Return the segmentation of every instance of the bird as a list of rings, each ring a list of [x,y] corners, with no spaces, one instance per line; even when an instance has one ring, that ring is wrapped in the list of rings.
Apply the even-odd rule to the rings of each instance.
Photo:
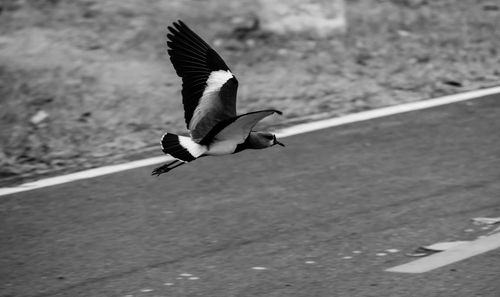
[[[185,164],[190,163],[199,158],[207,156],[220,156],[238,153],[247,149],[263,149],[277,145],[284,146],[273,133],[266,131],[253,131],[254,126],[263,119],[273,114],[283,115],[281,111],[274,109],[265,109],[237,115],[236,104],[238,81],[220,55],[182,21],[178,20],[167,27],[167,51],[176,73],[182,80],[182,101],[184,109],[184,118],[190,136],[182,136],[167,132],[161,136],[161,148],[164,153],[172,156],[175,160],[154,169],[151,174],[159,176]]]

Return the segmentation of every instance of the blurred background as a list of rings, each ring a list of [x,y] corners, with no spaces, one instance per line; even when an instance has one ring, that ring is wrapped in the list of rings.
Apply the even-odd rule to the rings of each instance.
[[[2,0],[0,10],[0,179],[5,181],[54,172],[80,169],[123,161],[135,154],[161,155],[158,138],[165,132],[185,132],[180,92],[182,83],[175,73],[166,53],[165,35],[167,26],[180,18],[218,51],[239,79],[238,113],[271,107],[283,110],[284,117],[271,123],[285,125],[360,111],[495,85],[500,81],[500,7],[498,1],[424,0],[269,1],[263,0],[225,1],[176,0],[122,1],[100,0]]]

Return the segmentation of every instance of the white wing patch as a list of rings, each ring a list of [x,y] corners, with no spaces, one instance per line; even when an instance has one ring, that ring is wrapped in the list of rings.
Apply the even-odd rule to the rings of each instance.
[[[215,71],[211,72],[206,82],[207,85],[205,89],[201,98],[202,102],[205,95],[214,92],[219,92],[221,88],[227,81],[233,77],[233,75],[230,71],[226,70],[217,70],[219,71]]]
[[[197,158],[204,154],[207,150],[206,146],[202,145],[199,144],[195,142],[189,137],[183,136],[179,136],[179,144],[187,150],[193,157]]]
[[[190,121],[189,126],[189,130],[191,131],[191,135],[195,141],[199,141],[220,121],[224,119],[224,117],[220,118],[216,118],[223,116],[226,112],[224,111],[225,107],[219,96],[219,92],[224,84],[234,77],[231,71],[221,70],[211,72],[206,82],[206,86]]]

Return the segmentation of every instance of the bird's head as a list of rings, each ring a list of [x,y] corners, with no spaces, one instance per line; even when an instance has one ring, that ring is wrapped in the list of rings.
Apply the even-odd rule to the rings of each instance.
[[[276,135],[273,134],[269,132],[255,132],[251,133],[254,134],[256,139],[256,143],[254,144],[255,148],[263,148],[270,147],[275,145],[279,145],[284,147],[285,145],[277,140]]]

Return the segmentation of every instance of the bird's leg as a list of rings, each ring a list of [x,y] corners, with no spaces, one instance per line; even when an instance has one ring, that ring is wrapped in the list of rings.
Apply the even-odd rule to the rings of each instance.
[[[173,169],[185,164],[187,163],[182,162],[178,161],[180,162],[174,166],[170,167],[168,170],[168,171],[173,170]]]
[[[158,176],[164,173],[168,172],[173,169],[182,165],[185,164],[185,163],[178,160],[171,161],[173,162],[168,163],[156,168],[152,171],[152,175],[156,175]]]

